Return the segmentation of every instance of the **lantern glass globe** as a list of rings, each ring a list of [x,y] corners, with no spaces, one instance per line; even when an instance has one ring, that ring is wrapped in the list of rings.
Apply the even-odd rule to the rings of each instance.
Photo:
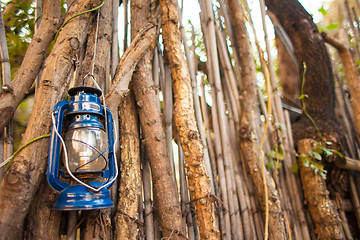
[[[65,143],[68,155],[68,161],[69,167],[72,173],[78,175],[89,173],[99,173],[103,172],[107,165],[107,158],[108,142],[107,135],[103,129],[96,127],[82,127],[80,128],[75,128],[68,131],[65,135]]]

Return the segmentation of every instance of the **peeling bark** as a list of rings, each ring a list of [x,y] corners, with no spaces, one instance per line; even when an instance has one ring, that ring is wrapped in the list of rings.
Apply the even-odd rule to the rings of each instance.
[[[27,128],[21,143],[23,145],[36,137],[49,133],[51,125],[51,117],[50,113],[53,109],[56,103],[64,98],[70,81],[69,76],[71,72],[79,53],[79,47],[84,43],[90,22],[94,15],[93,13],[86,13],[75,18],[68,22],[61,31],[51,53],[47,59],[44,68],[34,106]],[[21,227],[40,182],[41,177],[44,173],[47,159],[49,144],[49,139],[42,139],[33,143],[21,151],[15,158],[12,164],[0,184],[0,209],[1,213],[0,220],[0,239],[17,239],[21,231]],[[76,2],[69,10],[67,18],[77,13],[92,9],[100,4],[100,0],[92,1],[86,0]],[[26,71],[33,69],[32,65]],[[44,17],[42,22],[46,22]],[[39,29],[39,33],[44,32]]]
[[[45,175],[40,184],[40,186],[35,198],[30,207],[30,211],[27,217],[25,232],[25,239],[29,240],[36,239],[60,240],[60,224],[62,212],[52,210],[57,198],[57,194],[52,190],[47,181]]]
[[[114,218],[115,222],[115,228],[114,239],[121,240],[126,239],[135,240],[137,235],[137,224],[135,220],[137,215],[139,200],[141,193],[141,185],[139,137],[138,117],[136,112],[135,101],[131,91],[124,99],[119,109],[120,129],[120,138],[121,160],[120,168],[121,176],[119,188],[119,197],[116,214]]]
[[[319,239],[346,239],[344,233],[341,220],[337,211],[334,205],[330,199],[328,189],[327,191],[325,181],[319,173],[315,173],[314,169],[313,169],[308,166],[304,166],[304,164],[300,159],[300,175],[303,188],[305,201],[308,207],[315,226],[315,232]],[[303,154],[309,158],[309,152],[317,148],[317,142],[312,139],[303,139],[297,142],[299,154]],[[318,160],[312,159],[313,162]]]
[[[171,0],[160,0],[161,18],[165,52],[169,61],[173,83],[174,99],[174,117],[180,140],[184,153],[186,170],[191,192],[193,197],[196,211],[196,216],[200,234],[200,238],[205,239],[219,239],[219,234],[216,222],[213,201],[211,194],[210,180],[206,170],[204,159],[203,146],[199,134],[196,123],[193,106],[193,102],[191,88],[191,82],[188,69],[181,48],[181,38],[178,26],[179,19],[177,1]]]

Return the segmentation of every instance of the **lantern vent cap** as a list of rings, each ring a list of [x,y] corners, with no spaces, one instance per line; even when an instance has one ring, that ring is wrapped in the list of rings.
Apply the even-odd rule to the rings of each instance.
[[[82,92],[89,94],[96,94],[99,98],[102,94],[102,91],[100,89],[93,87],[85,86],[81,86],[79,87],[75,87],[68,90],[68,94],[71,96],[75,96],[77,93]]]

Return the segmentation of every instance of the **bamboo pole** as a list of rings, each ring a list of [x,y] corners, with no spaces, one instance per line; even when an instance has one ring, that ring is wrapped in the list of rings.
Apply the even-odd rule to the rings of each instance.
[[[77,230],[77,211],[69,211],[67,217],[67,233],[66,240],[76,240]]]
[[[234,209],[233,190],[234,192],[232,177],[232,171],[234,170],[229,167],[231,166],[230,143],[229,138],[227,133],[228,131],[227,123],[225,115],[225,106],[223,93],[221,85],[220,71],[219,66],[219,61],[217,53],[216,38],[215,25],[211,2],[207,1],[204,1],[204,8],[206,19],[210,19],[207,26],[208,35],[206,36],[209,40],[209,45],[206,46],[209,48],[209,57],[211,60],[212,65],[211,68],[213,72],[213,81],[212,83],[214,88],[212,92],[216,91],[214,95],[213,100],[217,107],[217,112],[216,113],[219,120],[219,124],[221,140],[221,145],[222,151],[224,158],[224,162],[228,200],[230,215],[232,236],[235,238],[241,237],[239,235],[237,224],[236,217],[233,213],[235,212]]]
[[[123,51],[125,51],[127,49],[128,45],[128,25],[129,27],[128,18],[128,0],[123,0],[122,3],[123,1],[124,15],[123,13],[124,21],[124,32],[123,47]]]
[[[180,185],[181,203],[183,215],[186,221],[188,229],[188,236],[189,240],[195,240],[194,226],[193,223],[192,218],[192,214],[190,210],[190,204],[189,200],[187,183],[185,174],[184,161],[184,155],[181,147],[179,143],[178,145],[179,166],[180,174]]]
[[[119,61],[119,51],[118,32],[118,16],[119,0],[114,0],[112,1],[113,5],[112,10],[113,8],[112,21],[113,24],[112,29],[112,38],[111,57],[111,75],[112,79],[114,78],[117,65]]]
[[[164,67],[165,71],[165,89],[162,89],[163,94],[164,98],[163,102],[164,108],[163,112],[164,116],[165,129],[166,145],[168,151],[170,164],[171,164],[173,181],[176,187],[176,191],[178,191],[178,185],[176,179],[176,171],[174,161],[172,144],[173,134],[172,122],[173,118],[173,99],[171,77],[171,73],[169,65],[165,65]]]
[[[9,57],[4,26],[2,14],[0,9],[0,54],[2,70],[2,82],[1,86],[5,87],[1,89],[1,93],[6,89],[6,86],[10,86],[11,82],[11,73]],[[2,151],[0,151],[0,163],[5,159],[7,159],[11,157],[13,153],[13,142],[14,138],[13,134],[13,122],[11,119],[5,128],[6,129],[0,131],[3,131],[0,141],[3,147],[1,147]],[[0,174],[0,180],[2,177],[0,172]]]
[[[154,83],[155,92],[157,103],[159,110],[161,109],[160,98],[159,100],[160,82],[160,68],[159,63],[160,65],[159,56],[159,52],[157,47],[155,47],[154,52],[152,64],[152,72]]]
[[[205,92],[204,77],[202,77],[201,85],[201,89],[203,90],[201,94],[201,106],[202,114],[204,118],[205,129],[206,133],[206,139],[210,155],[211,166],[214,176],[220,176],[218,173],[216,162],[216,155],[214,151],[214,145],[213,141],[211,137],[210,120],[208,114],[208,109],[209,107],[206,102],[205,97]],[[225,228],[224,223],[225,225],[224,215],[225,215],[223,206],[219,206],[218,209],[219,209],[217,213],[219,216],[219,222],[220,236],[222,240],[223,238]],[[220,181],[216,179],[219,179],[215,177],[214,180],[214,190],[216,195],[221,197],[220,182]],[[228,214],[226,218],[229,218]],[[226,208],[225,211],[227,211]]]
[[[0,7],[0,54],[2,71],[1,76],[2,81],[0,83],[1,88],[1,92],[3,92],[3,86],[9,82],[11,81],[11,76],[10,65],[7,47],[5,31],[3,19],[2,14],[2,10]],[[1,129],[0,132],[0,163],[1,163],[6,159],[7,159],[5,154],[4,153],[5,142],[4,141],[4,129]],[[0,172],[0,180],[1,180],[3,176],[4,171],[1,167]]]
[[[221,192],[221,198],[223,202],[224,214],[224,227],[222,235],[224,239],[231,239],[231,226],[229,210],[228,189],[227,191],[226,178],[224,164],[224,156],[222,153],[221,138],[219,126],[219,122],[217,114],[217,110],[216,99],[215,92],[212,88],[211,93],[211,98],[213,103],[211,109],[212,122],[213,130],[215,137],[214,143],[216,156],[216,160],[217,168],[219,176],[219,181]],[[212,70],[211,72],[212,66],[212,59],[209,57],[206,63],[207,69],[209,69],[208,74],[208,78],[211,84],[213,89],[213,82],[214,74]],[[209,35],[208,30],[204,23],[207,18],[205,14],[205,10],[200,13],[200,14],[204,36]],[[210,49],[209,45],[210,45],[208,37],[204,37],[206,48],[207,56],[210,56]],[[200,1],[200,5],[203,10],[205,6],[204,1]]]
[[[357,30],[356,32],[353,22],[354,22],[352,16],[350,9],[349,3],[348,0],[345,0],[344,3],[346,13],[349,26],[354,35],[353,39],[355,43],[355,50],[357,58],[358,59],[360,59],[359,40],[359,34]]]
[[[293,208],[295,212],[298,216],[302,233],[302,238],[305,240],[309,240],[310,236],[308,227],[305,214],[304,213],[303,200],[303,196],[299,193],[301,193],[300,188],[301,190],[299,179],[295,177],[294,173],[289,173],[290,177],[290,185],[289,189],[292,189],[291,193],[293,196]],[[286,110],[285,113],[285,119],[288,136],[287,135],[289,149],[293,151],[295,151],[292,135],[291,124],[289,114]],[[296,164],[295,153],[295,152],[291,153],[290,152],[291,156],[288,163],[287,170],[288,171],[294,165],[292,164]]]
[[[144,223],[144,209],[143,190],[144,190],[142,187],[141,191],[142,190],[140,195],[138,211],[138,216],[140,224],[139,223],[138,230],[139,230],[137,236],[140,240],[145,240]]]
[[[144,232],[147,240],[153,240],[155,239],[154,234],[154,221],[153,216],[154,216],[153,212],[154,212],[152,204],[151,193],[151,178],[149,162],[148,162],[145,148],[142,144],[142,155],[141,153],[142,159],[142,167],[143,165],[142,173],[143,183],[144,205]]]

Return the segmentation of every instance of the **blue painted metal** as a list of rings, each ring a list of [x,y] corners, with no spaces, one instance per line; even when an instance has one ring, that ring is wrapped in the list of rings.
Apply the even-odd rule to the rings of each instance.
[[[55,121],[57,130],[61,135],[63,128],[63,120],[65,116],[70,119],[71,123],[68,129],[84,127],[98,127],[104,129],[103,125],[100,122],[100,118],[106,117],[106,124],[108,136],[109,151],[108,152],[108,169],[105,169],[102,176],[107,180],[103,182],[92,182],[91,185],[98,188],[107,184],[116,178],[116,171],[114,153],[114,130],[112,114],[107,107],[104,113],[105,108],[101,105],[99,97],[100,95],[98,90],[90,87],[80,87],[68,90],[71,96],[70,101],[66,100],[60,102],[55,106],[54,111]],[[80,185],[75,185],[71,186],[67,183],[62,182],[59,178],[59,167],[61,144],[60,138],[56,134],[53,127],[51,137],[49,152],[47,178],[50,186],[55,190],[61,192],[54,208],[56,210],[80,210],[104,208],[113,206],[108,189],[103,188],[98,192],[89,191],[86,186]]]
[[[91,210],[96,209],[113,207],[113,203],[110,198],[110,194],[108,189],[104,188],[97,192],[92,192],[88,190],[85,186],[81,185],[76,185],[74,186],[70,186],[60,193],[54,206],[54,210],[59,210],[63,211],[72,210]],[[99,187],[101,185],[95,184]],[[94,183],[90,185],[95,185]]]
[[[58,177],[59,175],[59,159],[61,147],[61,142],[60,138],[56,134],[53,125],[51,135],[49,153],[48,161],[47,178],[49,184],[53,189],[57,191],[61,191],[68,187],[69,184],[61,182]],[[69,101],[65,100],[57,103],[54,109],[55,123],[56,123],[57,131],[61,134],[62,132],[64,113],[69,107]]]

